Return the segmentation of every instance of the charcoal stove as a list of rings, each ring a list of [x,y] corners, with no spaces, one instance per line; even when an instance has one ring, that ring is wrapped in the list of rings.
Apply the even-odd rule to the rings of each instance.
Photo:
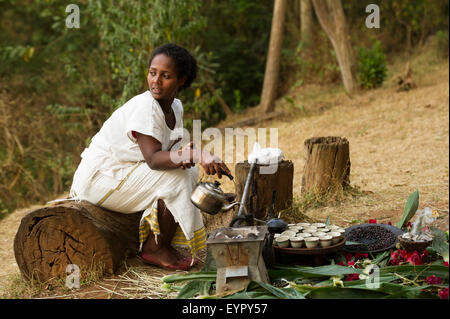
[[[207,246],[216,263],[217,268],[216,287],[216,293],[220,293],[245,288],[251,280],[261,282],[270,283],[266,267],[264,262],[262,253],[264,244],[267,240],[269,233],[267,227],[263,226],[251,226],[247,227],[226,227],[214,230],[208,237]]]

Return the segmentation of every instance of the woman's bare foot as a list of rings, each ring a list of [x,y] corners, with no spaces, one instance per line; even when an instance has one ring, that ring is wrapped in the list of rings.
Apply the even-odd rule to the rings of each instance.
[[[156,251],[143,251],[141,255],[142,260],[146,263],[168,269],[175,270],[188,270],[190,266],[188,262],[177,257],[172,251],[172,250],[166,247],[162,247]]]

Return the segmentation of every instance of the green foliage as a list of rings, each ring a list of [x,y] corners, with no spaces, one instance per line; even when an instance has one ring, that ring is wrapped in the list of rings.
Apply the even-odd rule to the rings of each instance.
[[[242,0],[216,1],[206,0],[201,10],[202,14],[208,17],[208,28],[202,33],[200,41],[205,50],[213,52],[219,64],[214,81],[216,86],[222,88],[223,97],[232,110],[238,111],[244,108],[257,105],[260,99],[260,95],[264,77],[266,53],[269,41],[272,15],[273,1],[269,0],[254,1]],[[239,93],[239,99],[236,93],[237,89]]]
[[[362,269],[335,265],[329,265],[316,267],[296,266],[279,266],[268,271],[272,284],[251,281],[246,288],[238,292],[234,292],[230,295],[210,295],[210,290],[212,283],[216,278],[216,272],[200,272],[187,274],[171,275],[165,277],[161,280],[166,283],[187,282],[179,293],[178,298],[191,298],[195,296],[207,299],[216,298],[251,299],[265,299],[269,298],[286,299],[323,299],[402,298],[438,298],[437,293],[431,293],[437,288],[424,283],[425,278],[432,275],[441,277],[444,282],[448,284],[448,268],[442,265],[427,265],[415,266],[411,265],[389,266],[379,266],[379,287],[368,287],[365,279],[342,282],[342,286],[336,286],[333,279],[338,279],[345,275],[352,274],[364,274]],[[408,281],[411,285],[399,281],[399,279]]]
[[[399,228],[403,228],[409,220],[413,217],[417,210],[419,205],[419,191],[417,190],[410,194],[407,200],[405,205],[404,210],[402,217],[398,223],[397,222],[397,227]]]
[[[431,248],[437,253],[441,256],[443,257],[444,261],[448,262],[449,258],[449,248],[448,237],[446,233],[439,229],[434,227],[430,227],[430,229],[433,235],[433,240]]]
[[[358,77],[358,81],[361,87],[368,89],[375,88],[381,86],[383,82],[386,77],[387,70],[386,61],[386,57],[383,52],[380,41],[375,41],[371,48],[363,48],[358,49],[358,68],[357,73]]]
[[[146,89],[146,79],[148,67],[148,60],[153,49],[167,42],[173,42],[192,50],[191,37],[206,27],[206,18],[197,16],[201,1],[195,0],[163,1],[165,0],[145,1],[134,0],[130,1],[92,0],[88,3],[87,9],[94,24],[98,26],[100,37],[100,45],[103,56],[107,57],[110,81],[113,87],[120,88],[115,92],[110,92],[103,94],[103,101],[109,104],[111,112],[135,95]],[[199,64],[203,63],[201,56],[197,56]]]

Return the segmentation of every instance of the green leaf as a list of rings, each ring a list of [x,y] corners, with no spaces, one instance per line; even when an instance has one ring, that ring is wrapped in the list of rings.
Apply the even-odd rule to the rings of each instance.
[[[327,227],[330,223],[330,216],[329,214],[326,220],[325,224]]]
[[[318,288],[313,290],[309,293],[307,297],[313,299],[370,299],[385,298],[388,294],[374,290],[353,288],[326,287],[321,287],[323,288]]]
[[[259,285],[275,296],[282,299],[305,299],[304,295],[297,290],[293,288],[283,288],[285,289],[278,288],[266,283],[262,282],[255,282]]]
[[[183,281],[202,280],[216,280],[216,277],[217,273],[215,272],[196,272],[196,273],[168,275],[163,277],[162,280],[165,283],[171,283]]]
[[[431,247],[433,250],[444,258],[444,261],[448,261],[449,255],[449,245],[447,241],[447,237],[446,233],[439,229],[435,227],[430,227],[430,229],[433,235],[433,241]]]
[[[375,258],[372,261],[372,263],[377,265],[380,267],[381,267],[385,266],[388,261],[390,256],[391,250],[387,250],[387,251],[377,254]]]
[[[188,299],[193,297],[199,293],[201,287],[200,287],[202,283],[201,281],[192,281],[183,286],[183,287],[180,291],[177,296],[177,299]]]
[[[335,265],[325,265],[327,266],[313,267],[278,267],[278,269],[272,269],[268,271],[269,277],[274,279],[278,279],[282,278],[286,280],[291,281],[301,278],[314,278],[327,277],[338,276],[357,273],[362,275],[363,271],[361,269],[357,269],[345,266]]]
[[[409,196],[405,205],[403,214],[401,220],[397,223],[397,227],[399,228],[403,228],[406,223],[413,217],[417,210],[419,205],[419,191],[417,190],[414,192]]]
[[[420,265],[419,266],[409,265],[389,266],[380,268],[380,275],[391,273],[396,273],[404,277],[410,278],[414,278],[418,277],[421,278],[425,278],[429,276],[434,275],[443,279],[443,281],[448,281],[449,277],[449,272],[448,268],[443,265],[435,265]]]

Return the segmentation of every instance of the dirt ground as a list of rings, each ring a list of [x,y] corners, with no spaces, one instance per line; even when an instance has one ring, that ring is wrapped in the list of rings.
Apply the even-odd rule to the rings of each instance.
[[[359,190],[359,195],[342,201],[308,210],[305,214],[317,220],[325,220],[329,215],[332,223],[344,226],[366,222],[374,217],[379,222],[397,222],[401,217],[406,200],[411,193],[418,189],[420,196],[419,208],[430,207],[436,220],[435,225],[445,231],[449,228],[449,61],[440,59],[429,52],[419,52],[412,57],[400,57],[390,62],[388,76],[382,88],[365,91],[351,97],[344,92],[341,86],[327,86],[307,85],[292,89],[287,95],[294,103],[281,98],[276,105],[276,110],[284,110],[285,116],[259,124],[254,127],[278,128],[278,147],[282,149],[286,158],[294,163],[294,198],[300,198],[301,179],[304,163],[304,140],[316,136],[335,136],[346,137],[350,144],[351,173],[350,178],[351,185]],[[177,293],[164,291],[160,279],[163,275],[173,273],[145,266],[137,259],[127,261],[127,266],[120,275],[83,285],[81,289],[68,291],[63,288],[44,286],[29,286],[22,281],[13,254],[13,238],[23,215],[32,208],[16,210],[0,222],[0,297],[9,298],[174,298]],[[417,88],[406,92],[396,92],[395,77],[402,73],[407,61],[411,63]],[[259,111],[254,109],[227,119],[228,124],[253,116]],[[234,192],[234,183],[224,181],[223,190]],[[136,282],[146,276],[147,286]],[[200,270],[201,263],[194,270]]]

